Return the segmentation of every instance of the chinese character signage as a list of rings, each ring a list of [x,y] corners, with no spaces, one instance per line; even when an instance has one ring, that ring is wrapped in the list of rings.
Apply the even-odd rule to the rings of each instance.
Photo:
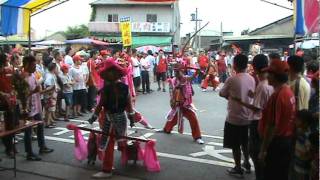
[[[131,46],[132,44],[131,25],[130,18],[130,17],[124,17],[126,18],[121,18],[120,21],[120,28],[122,35],[122,39],[123,45],[124,47]]]
[[[156,22],[152,23],[148,22],[132,22],[132,32],[152,32],[169,33],[170,31],[170,23],[166,22]]]

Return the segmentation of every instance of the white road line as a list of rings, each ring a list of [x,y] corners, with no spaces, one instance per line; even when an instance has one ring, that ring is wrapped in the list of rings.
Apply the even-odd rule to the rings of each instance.
[[[57,127],[53,129],[57,130],[61,130],[59,132],[53,133],[53,135],[58,136],[59,136],[66,133],[70,132],[71,131],[66,128],[61,127]]]
[[[187,161],[195,162],[200,163],[214,165],[228,167],[234,167],[234,164],[232,163],[218,161],[205,159],[190,157],[179,155],[165,153],[157,152],[158,156],[163,157],[174,159],[182,160]]]
[[[180,160],[194,162],[198,163],[214,165],[226,167],[232,167],[235,165],[232,163],[224,162],[220,161],[204,159],[191,157],[180,155],[165,153],[157,152],[157,154],[159,157],[163,157],[167,158]],[[74,144],[74,140],[61,138],[48,136],[45,136],[45,139],[48,140],[56,141],[70,144]]]
[[[223,140],[223,137],[219,136],[206,135],[204,134],[203,133],[202,137],[206,137],[210,138],[219,139]],[[81,120],[69,120],[72,122],[76,122],[85,123],[89,125],[87,121]],[[140,129],[149,131],[153,131],[154,133],[154,130],[147,129],[143,127],[133,127],[133,129]],[[192,135],[191,133],[183,133],[183,135],[193,136]],[[179,132],[175,131],[170,132],[174,134],[179,134]],[[98,122],[94,122],[94,124],[98,124]]]
[[[153,135],[155,134],[153,133],[147,133],[137,138],[146,139],[147,139]]]

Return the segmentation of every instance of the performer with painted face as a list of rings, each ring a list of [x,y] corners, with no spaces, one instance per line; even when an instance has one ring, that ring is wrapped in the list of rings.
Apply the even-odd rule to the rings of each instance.
[[[170,101],[171,109],[167,116],[167,122],[163,130],[166,133],[170,133],[175,125],[178,124],[178,129],[179,133],[183,133],[184,126],[183,117],[188,119],[191,127],[193,139],[199,144],[203,144],[204,142],[201,137],[200,126],[199,128],[198,120],[196,115],[195,108],[192,103],[192,96],[193,94],[191,82],[193,77],[185,75],[186,67],[179,63],[175,65],[174,70],[175,74],[175,78],[169,80],[170,97]]]
[[[127,70],[112,60],[106,60],[103,65],[103,67],[100,71],[100,75],[103,80],[104,78],[104,87],[100,91],[100,95],[101,97],[98,105],[95,110],[94,114],[92,116],[89,120],[91,124],[97,119],[99,114],[102,109],[104,109],[105,113],[104,121],[100,122],[100,126],[104,132],[111,136],[102,135],[102,137],[100,145],[100,149],[106,149],[104,158],[103,163],[102,172],[93,175],[93,177],[98,178],[104,178],[112,176],[113,158],[115,139],[118,143],[118,150],[124,151],[127,143],[125,139],[121,139],[121,137],[126,136],[127,126],[127,116],[130,121],[130,125],[133,126],[134,109],[133,111],[131,96],[129,92],[129,86],[119,80],[123,77],[127,75]]]

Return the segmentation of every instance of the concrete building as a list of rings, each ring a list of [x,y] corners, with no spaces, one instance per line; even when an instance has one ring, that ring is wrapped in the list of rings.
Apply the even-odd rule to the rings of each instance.
[[[89,25],[89,30],[92,36],[109,41],[121,41],[121,35],[119,25],[120,18],[126,17],[130,17],[131,21],[131,26],[133,41],[133,46],[136,47],[146,45],[157,45],[161,46],[176,45],[180,45],[180,15],[178,2],[162,2],[156,3],[131,1],[125,0],[98,0],[91,3],[93,11]]]
[[[225,43],[223,44],[230,44],[234,43],[240,46],[244,52],[250,54],[254,54],[253,52],[257,44],[259,47],[259,51],[255,53],[269,53],[274,52],[281,53],[285,51],[289,51],[289,45],[294,44],[294,30],[293,15],[286,17],[251,31],[247,35],[237,36],[239,37],[232,36],[223,38]]]

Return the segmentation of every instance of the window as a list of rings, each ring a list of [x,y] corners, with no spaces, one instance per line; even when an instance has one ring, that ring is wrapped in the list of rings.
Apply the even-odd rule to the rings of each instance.
[[[108,17],[108,22],[118,22],[118,14],[108,14],[107,19]]]
[[[150,22],[157,22],[157,14],[147,14],[147,20],[145,21]]]

